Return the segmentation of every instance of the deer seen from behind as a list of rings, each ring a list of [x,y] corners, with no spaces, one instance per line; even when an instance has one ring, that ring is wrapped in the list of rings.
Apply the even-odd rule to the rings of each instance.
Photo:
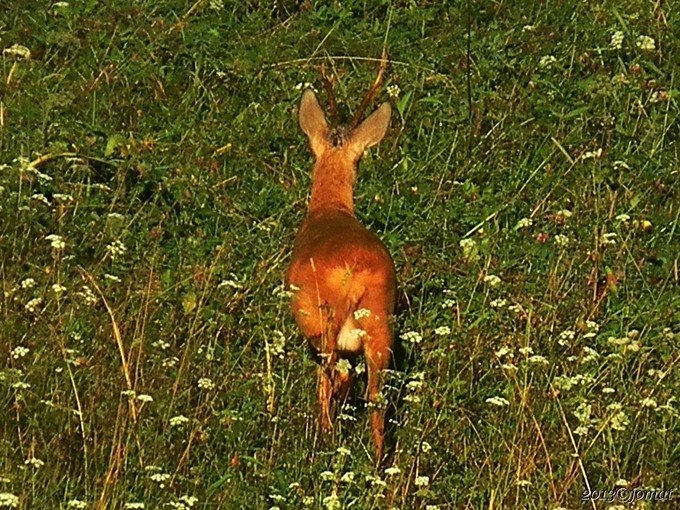
[[[353,195],[358,163],[364,152],[380,142],[388,129],[391,113],[390,103],[384,103],[364,121],[359,123],[364,111],[381,83],[383,66],[378,77],[349,126],[337,126],[337,109],[330,82],[324,76],[332,121],[330,127],[312,89],[304,90],[299,109],[299,120],[302,131],[307,135],[315,160],[312,176],[312,186],[307,215],[296,237],[290,266],[287,273],[287,283],[293,292],[292,307],[295,320],[317,354],[320,361],[318,369],[318,396],[321,428],[327,433],[331,430],[336,409],[347,397],[353,373],[340,360],[354,357],[363,351],[367,367],[367,397],[372,406],[371,424],[377,463],[383,458],[385,409],[381,401],[382,372],[391,362],[393,341],[392,320],[395,303],[396,281],[394,263],[387,249],[380,239],[361,224],[354,215]]]

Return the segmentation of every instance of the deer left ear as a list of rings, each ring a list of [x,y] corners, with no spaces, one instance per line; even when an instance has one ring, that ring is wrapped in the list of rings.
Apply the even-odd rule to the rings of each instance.
[[[389,126],[391,114],[391,107],[389,103],[385,102],[353,131],[350,136],[350,142],[356,151],[361,155],[366,150],[376,145],[382,140],[386,133]]]
[[[311,88],[307,88],[303,94],[299,109],[299,121],[301,128],[308,138],[313,152],[317,158],[318,158],[327,143],[328,128],[324,113],[320,106],[315,94]]]

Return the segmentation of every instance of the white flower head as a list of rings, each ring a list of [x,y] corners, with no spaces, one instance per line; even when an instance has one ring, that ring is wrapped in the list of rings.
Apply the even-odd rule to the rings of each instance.
[[[112,260],[115,260],[119,256],[125,253],[127,249],[123,243],[119,240],[115,240],[106,246],[106,250]]]
[[[462,250],[465,261],[469,263],[473,263],[480,259],[479,250],[477,244],[475,240],[471,238],[467,238],[460,240],[459,244]]]
[[[30,49],[25,46],[16,43],[11,46],[3,50],[3,56],[17,60],[31,60],[31,53]]]
[[[171,417],[169,421],[171,427],[178,427],[183,425],[189,422],[189,419],[183,415],[176,415],[178,416]]]
[[[503,397],[495,396],[486,399],[486,403],[496,406],[501,407],[507,406],[509,405],[509,401]]]
[[[27,278],[23,280],[22,280],[20,284],[21,288],[24,289],[29,289],[33,288],[36,284],[36,281],[32,278]]]
[[[515,231],[526,228],[530,227],[532,225],[533,221],[532,219],[525,217],[518,221],[514,228]]]
[[[622,31],[617,31],[612,34],[610,42],[610,46],[612,49],[619,50],[622,48],[622,44],[624,39],[624,35]]]
[[[410,331],[401,335],[401,338],[406,341],[413,344],[419,344],[422,340],[422,335],[419,333],[414,331]]]
[[[24,357],[30,352],[29,348],[28,348],[24,346],[16,346],[12,351],[12,358],[16,360]]]
[[[640,35],[637,39],[636,46],[644,51],[651,51],[655,49],[655,41],[652,37],[645,35]]]
[[[553,55],[544,55],[546,56],[542,56],[539,60],[539,67],[544,68],[550,67],[553,64],[558,61],[557,60]]]
[[[385,469],[385,474],[388,476],[393,476],[401,473],[401,469],[399,467],[395,466],[392,466]]]
[[[51,245],[53,249],[58,250],[62,250],[64,249],[66,245],[64,240],[62,236],[54,234],[51,234],[47,236],[46,235],[45,239],[50,242]]]
[[[448,335],[452,332],[451,331],[450,327],[446,326],[442,326],[435,328],[434,333],[439,336],[444,336]]]
[[[416,486],[421,487],[425,487],[429,485],[430,481],[429,477],[427,476],[422,475],[416,477],[414,482]]]
[[[501,283],[501,279],[497,275],[489,274],[484,277],[484,283],[485,283],[491,287],[495,287],[499,285]]]

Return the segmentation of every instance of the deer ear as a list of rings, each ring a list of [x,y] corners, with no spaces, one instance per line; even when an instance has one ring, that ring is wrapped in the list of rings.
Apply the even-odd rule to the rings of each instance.
[[[360,155],[366,150],[378,144],[384,137],[389,126],[391,114],[391,107],[389,103],[385,102],[353,131],[351,135],[351,142],[356,152]]]
[[[309,88],[304,91],[299,109],[299,121],[301,129],[308,137],[312,150],[316,157],[319,157],[327,143],[328,129],[324,113],[320,106],[313,90]]]

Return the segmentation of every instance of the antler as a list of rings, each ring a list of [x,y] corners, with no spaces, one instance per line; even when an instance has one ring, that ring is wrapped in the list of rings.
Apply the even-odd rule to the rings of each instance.
[[[359,124],[366,109],[374,97],[384,78],[384,74],[388,63],[386,50],[383,49],[380,66],[376,79],[364,99],[355,113],[350,124],[351,129],[354,129]]]
[[[333,76],[329,79],[326,73],[325,65],[321,63],[321,71],[322,79],[328,102],[328,106],[329,112],[331,119],[331,126],[334,127],[338,125],[338,116],[337,103],[333,91]]]

